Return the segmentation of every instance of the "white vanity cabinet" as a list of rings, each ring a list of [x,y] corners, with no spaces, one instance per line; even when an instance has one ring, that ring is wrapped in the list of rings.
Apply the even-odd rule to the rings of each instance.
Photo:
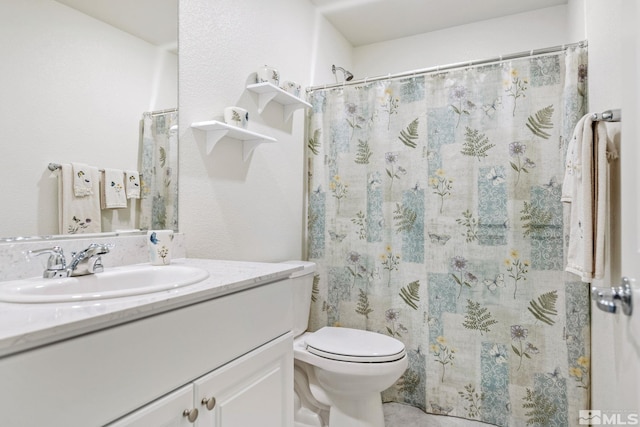
[[[184,426],[207,427],[243,427],[247,426],[280,427],[293,425],[293,398],[292,357],[293,341],[292,334],[289,333],[198,379],[191,384],[165,396],[111,424],[107,427],[180,427]]]
[[[0,427],[70,427],[139,426],[149,427],[194,426],[182,415],[185,409],[199,409],[195,426],[238,427],[256,426],[293,427],[292,293],[290,279],[263,284],[254,283],[251,288],[209,299],[204,296],[187,306],[164,304],[163,312],[0,358]],[[215,397],[216,403],[210,411],[200,403],[204,397]],[[96,307],[96,322],[101,312],[99,303]]]
[[[127,416],[120,420],[106,426],[109,427],[185,427],[193,425],[189,418],[190,415],[194,414],[193,391],[193,385],[188,385],[157,400]],[[197,411],[194,415],[198,415]]]

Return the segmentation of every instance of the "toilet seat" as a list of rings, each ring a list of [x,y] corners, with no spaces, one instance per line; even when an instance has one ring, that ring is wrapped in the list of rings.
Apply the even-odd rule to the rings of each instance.
[[[405,356],[405,348],[403,343],[391,337],[378,333],[348,328],[334,327],[324,327],[308,336],[305,341],[307,351],[318,356],[337,361],[363,363],[380,363],[397,361]]]

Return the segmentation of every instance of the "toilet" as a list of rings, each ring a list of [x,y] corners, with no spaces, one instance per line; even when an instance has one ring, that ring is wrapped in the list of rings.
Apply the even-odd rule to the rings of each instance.
[[[407,368],[408,360],[403,343],[389,336],[369,331],[338,327],[324,327],[315,332],[307,332],[315,267],[314,262],[288,261],[288,263],[304,266],[302,270],[294,272],[290,277],[293,282],[294,314],[294,367],[295,427],[384,427],[384,418],[382,409],[381,392],[394,384]]]

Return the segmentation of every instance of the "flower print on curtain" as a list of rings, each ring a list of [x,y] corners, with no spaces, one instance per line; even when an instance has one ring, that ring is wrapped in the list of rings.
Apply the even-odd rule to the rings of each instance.
[[[144,229],[165,229],[178,230],[178,189],[177,185],[178,151],[178,136],[177,132],[178,116],[177,111],[158,114],[144,113],[142,121],[142,161],[140,227]]]
[[[558,180],[562,175],[565,146],[578,119],[586,113],[586,47],[572,47],[560,52],[402,79],[381,81],[311,92],[308,125],[309,196],[308,211],[309,258],[318,264],[310,322],[312,330],[330,324],[376,331],[404,341],[410,365],[396,384],[382,394],[385,401],[408,403],[427,412],[467,418],[501,426],[529,425],[562,426],[578,424],[578,410],[588,408],[589,384],[589,289],[576,278],[563,272],[564,242],[564,216]]]

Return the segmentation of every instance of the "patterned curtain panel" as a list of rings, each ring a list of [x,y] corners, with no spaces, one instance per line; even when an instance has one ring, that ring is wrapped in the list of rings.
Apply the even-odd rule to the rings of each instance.
[[[369,330],[389,335],[406,343],[410,366],[397,383],[383,393],[384,400],[406,403],[430,413],[468,418],[502,426],[565,426],[578,424],[579,411],[589,405],[589,286],[563,270],[565,249],[564,212],[560,198],[566,146],[576,122],[586,113],[586,47],[573,47],[562,52],[413,77],[311,92],[312,109],[308,122],[309,197],[308,204],[308,255],[318,266],[311,315],[312,330],[330,324]]]
[[[144,113],[142,123],[142,175],[141,179],[142,193],[140,220],[140,228],[145,229],[167,229],[178,230],[178,189],[177,185],[178,157],[178,112],[169,112],[161,114]]]

